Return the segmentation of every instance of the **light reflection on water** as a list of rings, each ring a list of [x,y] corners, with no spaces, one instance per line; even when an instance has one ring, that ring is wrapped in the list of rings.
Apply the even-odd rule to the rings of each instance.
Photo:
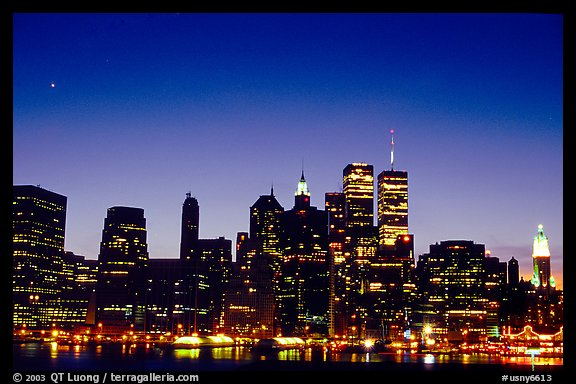
[[[121,367],[123,363],[137,361],[144,361],[148,364],[154,364],[160,367],[168,367],[182,363],[190,362],[202,365],[210,364],[214,365],[225,364],[229,367],[238,367],[256,360],[305,361],[312,362],[330,361],[335,362],[351,362],[360,364],[384,362],[434,364],[501,364],[532,365],[531,356],[508,356],[480,354],[466,354],[444,355],[400,353],[333,353],[308,349],[303,351],[295,350],[285,350],[273,355],[259,356],[253,355],[248,348],[242,347],[175,349],[160,348],[153,345],[122,345],[118,344],[90,346],[82,345],[59,345],[55,343],[45,344],[30,343],[28,344],[15,344],[13,348],[15,363],[25,367],[33,358],[35,363],[44,359],[51,362],[47,366],[54,367],[56,363],[60,367],[73,366],[78,367],[84,364],[91,366],[94,361],[108,361],[112,360]],[[563,365],[563,358],[534,357],[534,365]]]

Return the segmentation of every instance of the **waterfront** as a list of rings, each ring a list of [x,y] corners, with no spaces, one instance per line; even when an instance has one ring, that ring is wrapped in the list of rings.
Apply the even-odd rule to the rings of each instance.
[[[247,347],[240,347],[177,349],[161,347],[152,344],[132,345],[119,343],[96,345],[63,345],[55,343],[14,343],[13,348],[13,371],[141,371],[160,372],[169,371],[206,372],[276,370],[369,370],[434,371],[471,370],[512,371],[532,373],[532,361],[530,356],[504,356],[493,354],[437,354],[415,353],[330,353],[310,349],[281,351],[274,355],[262,356],[253,355]],[[534,360],[535,372],[560,372],[563,367],[563,358],[541,357],[536,356]]]

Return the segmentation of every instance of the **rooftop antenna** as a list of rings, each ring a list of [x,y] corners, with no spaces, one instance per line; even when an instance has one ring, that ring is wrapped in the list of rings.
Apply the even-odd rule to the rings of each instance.
[[[391,136],[391,169],[393,172],[394,160],[394,129],[392,129],[390,130]]]

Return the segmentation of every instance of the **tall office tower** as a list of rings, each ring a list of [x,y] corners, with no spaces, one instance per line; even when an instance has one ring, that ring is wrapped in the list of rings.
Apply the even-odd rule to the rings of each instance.
[[[485,260],[485,286],[487,302],[486,305],[486,312],[487,310],[486,321],[487,335],[490,337],[500,337],[500,332],[501,320],[504,321],[503,315],[504,301],[508,299],[506,293],[507,289],[507,262],[499,262],[499,258],[491,256],[490,251],[487,250]]]
[[[414,239],[413,234],[399,235],[396,240],[394,249],[390,252],[379,254],[371,263],[364,294],[360,298],[360,302],[366,309],[367,313],[365,326],[368,336],[391,340],[402,340],[405,330],[410,329],[413,308],[416,292],[414,277],[415,264],[414,259]]]
[[[97,260],[86,260],[84,256],[76,255],[72,252],[66,251],[62,258],[63,274],[62,289],[57,298],[48,299],[54,309],[54,315],[59,319],[60,325],[63,329],[71,329],[78,325],[82,325],[87,324],[94,325],[95,321],[94,316],[94,311],[90,312],[90,319],[88,313],[90,302],[94,300],[94,292],[97,279]]]
[[[415,321],[416,328],[431,326],[435,334],[447,335],[449,339],[456,336],[461,338],[463,331],[467,336],[467,340],[473,340],[486,333],[486,309],[485,270],[484,260],[485,256],[485,245],[466,240],[452,240],[430,245],[430,252],[420,256],[418,264],[419,275],[418,279],[421,292],[421,299],[423,304],[432,304],[432,313],[426,318]]]
[[[325,194],[325,208],[328,218],[328,246],[329,282],[329,313],[330,319],[329,336],[339,336],[344,335],[347,325],[347,316],[348,300],[347,292],[350,288],[346,278],[348,275],[350,252],[345,252],[346,233],[345,206],[346,202],[344,193],[338,192],[329,192]]]
[[[541,286],[544,288],[548,287],[555,288],[555,280],[551,274],[550,265],[550,252],[548,243],[548,239],[543,232],[543,226],[541,223],[538,227],[538,233],[534,238],[532,255],[534,272],[531,281],[532,284],[537,288]]]
[[[54,309],[49,304],[49,300],[57,298],[61,292],[64,281],[62,259],[64,252],[64,244],[67,197],[32,185],[13,186],[13,201],[12,205],[13,219],[12,227],[13,231],[13,325],[18,326],[26,326],[32,328],[45,327],[58,320],[54,315]]]
[[[182,211],[182,229],[181,236],[180,257],[182,272],[182,290],[177,303],[183,312],[182,327],[185,333],[217,333],[223,318],[223,292],[229,282],[232,258],[231,241],[222,237],[215,239],[199,239],[199,205],[197,199],[187,192]]]
[[[255,244],[248,236],[248,234],[240,232],[237,238],[237,260],[232,265],[232,271],[229,285],[224,292],[224,319],[221,331],[228,335],[263,338],[274,336],[275,297],[272,285],[273,273],[270,256],[257,251]],[[239,253],[243,256],[238,257]]]
[[[250,208],[250,241],[255,242],[257,253],[267,259],[273,271],[272,282],[276,303],[275,310],[279,310],[280,306],[280,288],[282,257],[282,251],[280,242],[281,232],[281,219],[284,212],[284,208],[279,203],[274,195],[273,187],[271,188],[270,195],[261,195],[255,203]],[[274,331],[278,326],[280,313],[275,313]]]
[[[182,293],[180,285],[182,284],[181,273],[181,261],[175,258],[173,259],[150,259],[149,261],[146,308],[146,324],[145,328],[147,333],[160,334],[164,334],[169,332],[175,335],[181,335],[185,333],[184,322],[184,312],[178,303],[183,302],[178,298]]]
[[[127,330],[144,331],[146,280],[148,261],[146,222],[143,209],[130,207],[116,206],[108,209],[102,233],[102,240],[100,245],[98,282],[96,290],[97,314],[98,323],[102,323],[102,329],[104,333],[122,333]]]
[[[551,273],[550,262],[550,253],[548,239],[545,235],[543,229],[543,224],[538,225],[538,232],[533,241],[533,250],[532,254],[533,264],[533,275],[530,281],[531,287],[527,292],[527,310],[524,319],[526,323],[542,328],[546,328],[557,331],[562,324],[563,316],[563,295],[562,291],[556,289],[556,285],[555,280]]]
[[[206,273],[209,290],[207,294],[208,304],[208,322],[203,329],[198,326],[198,332],[217,333],[221,333],[220,330],[223,324],[224,308],[224,293],[230,283],[230,279],[232,259],[232,241],[223,237],[212,239],[199,239],[197,248],[197,252],[201,260],[207,267]]]
[[[348,304],[349,320],[354,318],[356,323],[366,316],[366,308],[359,305],[359,297],[365,290],[370,262],[375,256],[378,249],[378,238],[374,222],[374,187],[373,166],[365,163],[353,163],[347,165],[343,171],[343,187],[346,203],[345,215],[346,225],[346,234],[345,253],[350,253],[348,272],[349,288]],[[348,321],[349,328],[358,328],[358,325]]]
[[[199,205],[197,199],[191,196],[191,192],[188,192],[182,208],[181,227],[180,259],[184,260],[190,257],[195,245],[199,238]]]
[[[517,287],[519,283],[519,264],[517,260],[513,257],[508,261],[508,285],[511,287]]]
[[[347,165],[343,171],[343,182],[346,205],[346,225],[347,229],[354,229],[362,227],[369,227],[374,225],[374,189],[373,166],[365,163],[353,163]]]
[[[391,130],[392,137],[391,144],[391,169],[382,171],[378,176],[378,219],[379,243],[384,249],[393,247],[398,235],[408,234],[408,175],[407,171],[394,171],[394,131]]]
[[[255,203],[250,207],[250,239],[257,242],[259,251],[264,254],[271,256],[275,260],[281,259],[280,236],[280,221],[284,208],[280,205],[275,196],[272,187],[270,195],[261,195]]]
[[[180,253],[182,286],[177,296],[177,303],[182,310],[182,319],[180,320],[186,333],[194,333],[205,332],[211,328],[210,305],[208,275],[209,266],[206,260],[198,250],[199,234],[199,205],[197,199],[191,196],[191,193],[187,193],[182,208]]]
[[[303,172],[295,196],[295,203],[292,209],[284,212],[282,219],[283,228],[281,242],[284,249],[284,259],[281,272],[281,294],[280,298],[281,332],[284,335],[324,334],[328,333],[328,315],[329,289],[327,251],[327,219],[326,212],[310,205],[310,193]]]

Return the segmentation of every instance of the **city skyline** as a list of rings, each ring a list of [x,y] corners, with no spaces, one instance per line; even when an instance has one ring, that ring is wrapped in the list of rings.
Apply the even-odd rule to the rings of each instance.
[[[198,199],[200,210],[200,237],[236,239],[236,232],[248,231],[250,206],[272,186],[283,209],[290,210],[302,167],[310,190],[312,205],[323,209],[325,193],[342,189],[342,171],[348,163],[363,162],[373,165],[375,175],[390,168],[390,128],[395,130],[394,169],[409,172],[409,232],[414,234],[416,256],[428,252],[429,245],[446,240],[470,240],[480,243],[503,261],[515,257],[520,263],[520,276],[531,277],[531,245],[540,223],[550,241],[552,272],[562,289],[563,228],[562,181],[562,17],[558,15],[476,14],[445,15],[285,14],[236,15],[216,14],[95,15],[19,14],[14,15],[14,184],[36,184],[68,197],[65,249],[96,260],[106,209],[115,206],[143,207],[148,226],[150,258],[179,258],[180,212],[187,191]]]

